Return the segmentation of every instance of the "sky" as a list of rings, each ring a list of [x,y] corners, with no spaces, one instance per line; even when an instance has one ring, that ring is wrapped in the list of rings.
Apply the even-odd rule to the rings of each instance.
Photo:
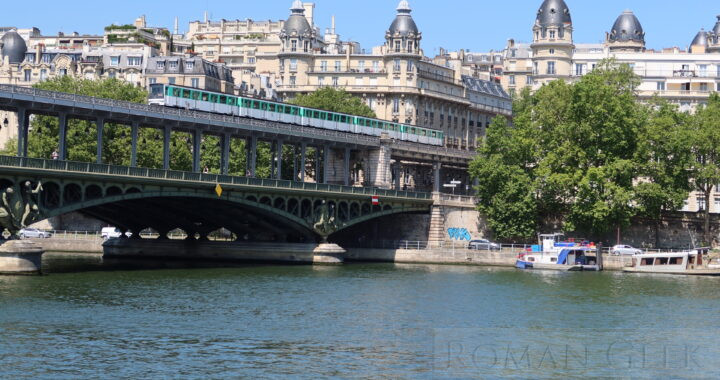
[[[67,33],[102,34],[105,25],[132,23],[139,15],[146,15],[149,26],[163,26],[172,30],[175,16],[179,17],[181,32],[187,31],[189,21],[202,20],[207,9],[211,20],[227,19],[279,20],[288,18],[291,0],[237,0],[233,1],[201,0],[188,1],[146,0],[105,1],[101,0],[74,0],[70,3],[53,0],[36,0],[29,3],[22,1],[5,1],[0,12],[0,26],[37,27],[46,35],[55,34],[59,31]],[[510,37],[519,42],[529,42],[535,17],[542,0],[409,0],[415,20],[423,35],[422,46],[427,56],[435,55],[440,47],[450,50],[464,49],[477,52],[503,49]],[[566,0],[573,19],[575,43],[601,43],[618,15],[626,9],[632,9],[641,22],[646,33],[647,48],[687,47],[701,28],[712,29],[720,12],[720,0]],[[359,41],[365,49],[382,44],[385,32],[394,18],[398,0],[315,0],[316,6],[315,24],[323,31],[330,26],[331,15],[336,15],[337,33],[345,40]]]

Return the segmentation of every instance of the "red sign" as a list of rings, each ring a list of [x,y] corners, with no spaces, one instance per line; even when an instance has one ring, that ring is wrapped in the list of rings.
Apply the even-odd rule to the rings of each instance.
[[[372,205],[379,205],[379,197],[377,196],[373,196],[372,199]]]

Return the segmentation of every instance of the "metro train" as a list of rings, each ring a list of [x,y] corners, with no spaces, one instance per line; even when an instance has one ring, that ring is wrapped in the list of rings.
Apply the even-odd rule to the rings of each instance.
[[[444,146],[444,135],[443,131],[390,122],[383,120],[343,114],[284,103],[237,96],[174,85],[158,84],[150,84],[149,104],[230,115],[309,126],[319,128],[376,136],[386,133],[392,138],[399,140],[438,146]]]

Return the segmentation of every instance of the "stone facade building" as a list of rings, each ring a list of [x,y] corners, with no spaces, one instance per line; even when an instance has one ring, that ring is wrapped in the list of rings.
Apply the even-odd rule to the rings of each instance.
[[[144,77],[146,86],[157,83],[166,84],[174,84],[182,86],[202,89],[230,94],[235,94],[234,87],[235,87],[231,70],[224,65],[212,63],[199,57],[165,56],[149,58]]]
[[[629,64],[642,80],[637,92],[641,100],[659,96],[679,105],[682,110],[690,111],[707,100],[711,92],[720,90],[720,15],[712,31],[701,30],[692,41],[688,49],[672,48],[657,50],[647,49],[645,45],[645,32],[639,19],[630,11],[622,12],[605,35],[605,42],[596,44],[576,43],[573,39],[573,26],[570,9],[564,0],[545,0],[539,8],[532,30],[533,39],[531,44],[516,43],[514,39],[509,40],[504,56],[504,73],[501,84],[509,93],[516,93],[527,87],[535,89],[552,80],[561,79],[571,82],[590,72],[602,59],[614,58],[617,62]]]

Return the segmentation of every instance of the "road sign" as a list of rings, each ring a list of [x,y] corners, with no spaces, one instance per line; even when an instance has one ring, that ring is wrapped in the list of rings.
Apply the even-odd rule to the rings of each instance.
[[[223,192],[223,190],[220,184],[217,184],[216,188],[215,186],[215,191],[218,197],[221,197]]]
[[[372,196],[372,205],[379,205],[379,197],[377,196]]]
[[[461,183],[463,182],[459,181],[453,180],[455,181],[451,181],[450,183],[456,185],[463,184]]]
[[[448,188],[455,188],[458,186],[455,184],[444,184],[443,187]]]

